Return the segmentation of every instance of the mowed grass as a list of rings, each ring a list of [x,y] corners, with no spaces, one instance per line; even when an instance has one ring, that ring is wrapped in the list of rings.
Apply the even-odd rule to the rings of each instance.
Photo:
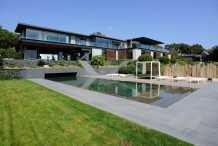
[[[173,137],[141,126],[111,114],[82,103],[78,101],[49,89],[28,80],[15,80],[11,81],[0,81],[0,145],[189,145],[189,144]]]

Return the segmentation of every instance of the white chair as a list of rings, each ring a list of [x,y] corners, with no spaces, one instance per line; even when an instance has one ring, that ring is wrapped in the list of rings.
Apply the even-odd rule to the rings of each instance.
[[[128,76],[124,74],[119,74],[119,77],[124,78]]]
[[[158,80],[164,79],[162,80],[167,79],[169,80],[169,76],[158,76],[154,78],[156,79],[154,80],[160,79]]]
[[[177,78],[172,78],[172,82],[175,81],[186,81],[187,79],[187,77],[175,77]]]
[[[206,82],[205,81],[205,79],[203,78],[190,78],[189,82],[190,82],[191,85],[191,82],[198,82],[198,85],[200,81]]]

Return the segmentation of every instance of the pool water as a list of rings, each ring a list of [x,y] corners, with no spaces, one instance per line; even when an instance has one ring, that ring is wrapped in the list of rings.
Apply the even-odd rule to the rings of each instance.
[[[51,80],[71,85],[95,91],[105,93],[103,94],[108,94],[135,101],[153,105],[163,107],[167,107],[173,104],[179,100],[183,98],[197,90],[197,88],[184,87],[165,85],[156,84],[144,83],[129,82],[123,81],[119,81],[103,79],[96,78],[82,77],[72,77],[68,78],[55,78],[51,79]]]

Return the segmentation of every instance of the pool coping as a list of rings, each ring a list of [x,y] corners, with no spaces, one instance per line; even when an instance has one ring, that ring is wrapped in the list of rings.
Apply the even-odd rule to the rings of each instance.
[[[185,141],[198,145],[218,145],[218,127],[216,123],[218,122],[218,114],[217,116],[218,108],[218,89],[218,83],[214,82],[208,83],[205,85],[191,85],[200,89],[189,95],[183,98],[169,107],[165,108],[155,106],[121,98],[114,96],[101,93],[77,87],[48,80],[42,79],[30,79],[30,80],[75,99],[105,111],[112,113],[128,120],[153,129],[163,132],[178,138]],[[177,83],[171,84],[168,83],[167,85],[176,85],[180,86],[182,85]],[[127,79],[120,79],[123,81],[130,81]],[[159,83],[166,85],[164,82]],[[142,80],[138,82],[143,83]],[[154,84],[157,83],[155,80]],[[87,99],[87,95],[89,96]]]

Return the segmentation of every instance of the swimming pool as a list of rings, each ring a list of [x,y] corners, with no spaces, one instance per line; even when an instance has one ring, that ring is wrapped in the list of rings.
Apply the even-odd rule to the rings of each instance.
[[[119,81],[103,79],[98,78],[82,77],[72,77],[68,78],[54,78],[49,80],[51,80],[79,87],[86,89],[108,94],[127,99],[136,101],[161,107],[167,107],[173,104],[179,100],[183,98],[197,90],[197,88],[184,87],[165,85],[156,84],[144,83],[140,83],[123,81]]]

